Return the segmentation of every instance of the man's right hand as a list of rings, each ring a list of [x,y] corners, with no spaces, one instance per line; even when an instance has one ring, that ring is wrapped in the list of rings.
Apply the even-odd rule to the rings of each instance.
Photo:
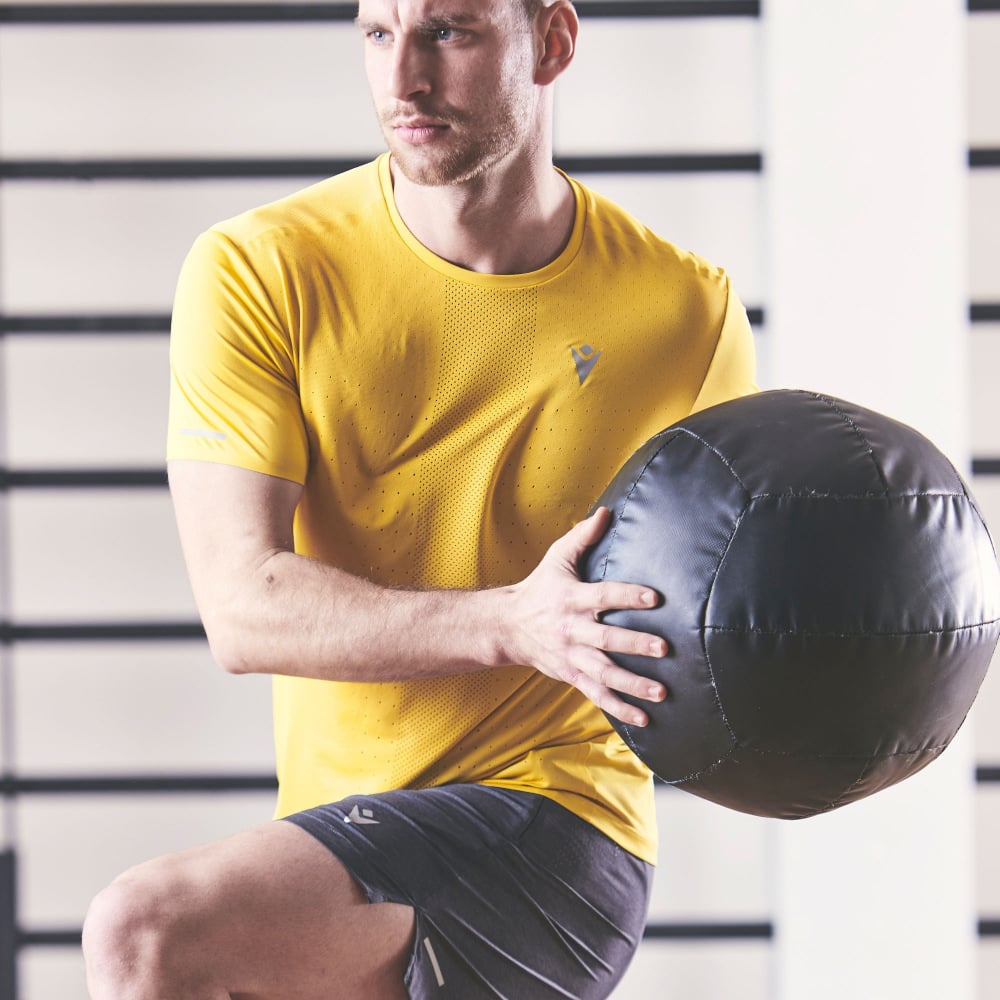
[[[610,511],[603,507],[554,542],[535,570],[521,582],[503,590],[507,597],[499,612],[505,617],[497,623],[505,660],[530,665],[550,677],[572,685],[606,713],[630,725],[643,726],[649,721],[645,712],[625,702],[618,693],[654,702],[662,701],[667,693],[663,684],[632,673],[614,663],[607,653],[619,653],[654,657],[666,656],[667,644],[662,637],[609,625],[600,620],[602,613],[613,610],[653,608],[661,597],[648,586],[614,582],[587,583],[578,578],[578,565],[585,551],[600,539],[610,522]]]

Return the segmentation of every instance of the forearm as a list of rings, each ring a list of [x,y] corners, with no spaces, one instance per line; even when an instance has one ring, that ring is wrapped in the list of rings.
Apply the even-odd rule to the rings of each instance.
[[[202,615],[215,659],[232,673],[275,673],[340,681],[397,681],[469,672],[503,664],[506,660],[500,617],[504,591],[416,591],[385,588],[332,566],[286,551],[278,551],[231,588],[225,598],[203,600]]]
[[[294,552],[293,517],[303,489],[294,482],[222,464],[172,461],[168,469],[180,535],[195,597],[214,655],[224,668],[235,673],[275,673],[329,680],[383,682],[451,675],[514,664],[529,666],[551,678],[575,686],[598,706],[631,724],[643,725],[646,714],[622,701],[617,692],[658,700],[666,696],[662,685],[622,669],[605,654],[611,652],[654,657],[665,656],[666,644],[661,637],[604,624],[601,617],[608,610],[653,607],[658,596],[646,586],[621,583],[583,583],[575,572],[583,552],[596,543],[608,525],[609,511],[599,511],[556,540],[534,570],[520,582],[488,591],[411,591],[385,588]]]

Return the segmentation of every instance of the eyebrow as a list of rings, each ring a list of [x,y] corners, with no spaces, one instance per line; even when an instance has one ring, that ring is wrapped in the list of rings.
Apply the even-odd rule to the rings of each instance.
[[[480,22],[482,18],[472,13],[454,12],[434,13],[418,21],[415,26],[418,31],[425,31],[443,27],[458,27]],[[364,32],[384,27],[383,22],[367,18],[363,18],[359,15],[354,21],[355,25]]]

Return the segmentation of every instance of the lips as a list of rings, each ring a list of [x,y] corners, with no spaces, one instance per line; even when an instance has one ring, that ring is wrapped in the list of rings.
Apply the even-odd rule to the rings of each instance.
[[[441,120],[425,116],[406,118],[401,117],[394,119],[391,123],[392,127],[399,127],[416,129],[423,128],[446,127],[445,123]]]
[[[409,119],[397,119],[391,123],[390,127],[399,138],[409,143],[418,144],[435,140],[451,126],[438,120],[422,117]]]

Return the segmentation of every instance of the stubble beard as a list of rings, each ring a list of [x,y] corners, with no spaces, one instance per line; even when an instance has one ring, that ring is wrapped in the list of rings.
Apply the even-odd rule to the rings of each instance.
[[[441,186],[462,184],[480,177],[492,166],[513,153],[524,144],[524,129],[528,113],[527,106],[520,104],[506,108],[500,116],[489,115],[490,120],[484,129],[483,123],[487,115],[448,109],[437,110],[414,108],[403,111],[393,109],[379,114],[380,124],[396,168],[412,183],[425,186]],[[392,124],[398,118],[405,118],[407,113],[425,114],[448,126],[447,133],[439,140],[423,145],[413,146],[397,139]]]

